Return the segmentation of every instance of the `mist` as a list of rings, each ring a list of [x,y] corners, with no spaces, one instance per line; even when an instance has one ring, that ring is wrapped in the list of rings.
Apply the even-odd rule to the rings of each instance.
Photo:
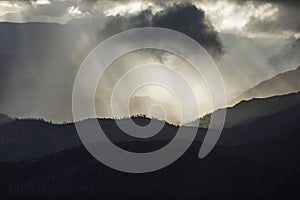
[[[220,32],[215,29],[204,11],[191,5],[185,5],[168,8],[161,12],[152,13],[146,10],[129,15],[111,16],[99,15],[74,19],[65,24],[45,23],[0,23],[0,111],[10,116],[20,118],[40,118],[59,123],[72,121],[72,91],[75,77],[81,63],[88,54],[99,42],[116,33],[132,28],[155,25],[178,30],[192,37],[206,48],[216,63],[221,73],[226,91],[227,98],[230,99],[238,92],[244,91],[267,79],[279,73],[296,68],[299,62],[296,55],[300,53],[298,41],[292,34],[289,38],[271,37],[267,38],[253,37]],[[113,87],[120,76],[135,66],[147,62],[154,62],[166,65],[171,69],[187,76],[201,102],[198,106],[202,115],[213,111],[210,105],[210,98],[206,87],[201,77],[195,77],[192,68],[183,60],[171,54],[154,51],[142,51],[129,54],[115,61],[100,82],[97,92],[96,104],[98,117],[113,118],[110,108],[110,98]],[[176,123],[180,121],[178,116],[180,111],[178,103],[171,95],[166,94],[163,98],[158,98],[159,90],[156,86],[141,89],[134,94],[129,106],[132,115],[143,114],[160,118],[159,112],[150,114],[150,104],[163,104],[167,113],[167,121]],[[184,22],[169,23],[168,17],[177,13],[188,13],[184,19],[189,20],[188,27]],[[280,57],[280,62],[275,59],[280,55],[286,55],[281,52],[294,57],[284,56]],[[120,114],[117,118],[127,117]],[[191,117],[182,121],[190,121]],[[120,104],[125,103],[120,98]],[[198,20],[194,23],[193,18]],[[199,27],[195,29],[190,27]]]

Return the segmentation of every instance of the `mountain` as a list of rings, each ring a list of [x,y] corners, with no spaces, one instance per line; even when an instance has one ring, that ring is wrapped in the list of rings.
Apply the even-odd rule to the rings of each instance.
[[[32,119],[17,119],[17,120],[4,124],[0,125],[0,161],[15,161],[37,159],[47,155],[59,152],[82,144],[78,136],[74,123],[62,124],[53,124],[42,120]],[[110,119],[98,119],[99,123],[109,139],[114,142],[116,142],[158,140],[168,140],[173,138],[176,133],[177,129],[175,126],[158,120],[153,119],[155,124],[156,123],[163,126],[161,132],[152,137],[144,139],[140,139],[126,134],[119,128],[114,120]],[[134,122],[142,126],[149,124],[150,119],[142,117],[132,118]],[[128,124],[130,119],[120,119],[123,123]],[[88,119],[77,123],[88,123],[92,119]]]
[[[274,138],[285,137],[285,134],[293,132],[293,133],[298,134],[300,130],[299,118],[300,114],[300,104],[298,104],[281,111],[254,119],[251,122],[243,124],[239,124],[235,126],[229,128],[225,128],[222,133],[222,134],[218,143],[222,145],[227,145],[231,146],[234,145],[259,144],[259,143],[271,140]]]
[[[237,109],[254,108],[246,104],[281,107],[281,110],[251,119],[246,122],[224,129],[217,144],[209,155],[203,159],[198,159],[198,153],[204,137],[207,130],[199,128],[197,138],[183,156],[166,168],[151,173],[137,174],[130,174],[117,171],[106,166],[98,161],[82,146],[73,123],[59,125],[33,119],[17,120],[0,125],[0,199],[9,199],[124,199],[124,197],[132,199],[224,199],[284,199],[288,196],[300,196],[300,178],[300,152],[300,125],[299,120],[300,112],[299,93],[292,94],[263,99],[256,99],[242,102],[232,109]],[[176,135],[178,127],[166,123],[161,132],[151,138],[138,139],[123,133],[111,119],[100,119],[98,120],[106,134],[116,145],[126,150],[139,153],[147,152],[162,148]],[[151,119],[136,117],[133,121],[143,126],[149,123]],[[88,119],[78,123],[89,123]],[[120,119],[126,123],[129,119]],[[159,124],[165,122],[156,120]]]
[[[298,133],[300,130],[299,118],[300,114],[300,103],[292,105],[281,110],[276,112],[270,113],[266,115],[250,119],[246,122],[241,122],[231,127],[224,128],[222,132],[221,136],[217,144],[223,146],[232,146],[253,144],[257,144],[266,141],[272,140],[272,138],[281,137],[285,134],[291,132]],[[197,140],[202,141],[204,136],[203,132],[199,132]],[[289,96],[289,95],[278,98],[284,100]],[[298,95],[291,96],[291,98],[297,97],[299,102],[299,92]],[[247,102],[251,104],[252,101]],[[277,98],[275,96],[273,100]],[[283,103],[284,101],[280,102]]]
[[[72,148],[81,144],[80,140],[76,134],[75,127],[71,124],[56,125],[40,120],[33,119],[21,120],[17,119],[9,123],[1,124],[0,127],[0,161],[8,161],[30,159],[36,159],[46,155]]]
[[[90,155],[85,148],[81,146],[32,161],[0,163],[0,199],[118,199],[165,199],[284,199],[288,196],[300,196],[300,178],[300,159],[299,155],[300,141],[298,117],[300,113],[300,105],[286,110],[255,120],[248,124],[226,129],[222,135],[220,142],[225,142],[226,138],[246,141],[256,135],[256,140],[249,143],[243,143],[232,145],[217,145],[207,157],[201,160],[197,157],[201,142],[195,141],[185,154],[179,159],[166,168],[151,173],[137,174],[130,174],[117,171],[102,164]],[[153,141],[142,145],[138,142],[125,142],[116,144],[133,148],[138,150],[146,145],[155,146],[160,141]],[[262,134],[272,136],[267,139],[263,139]]]
[[[165,113],[180,113],[179,107],[177,107],[168,102],[164,102],[160,101],[154,99],[149,96],[134,96],[130,99],[129,104],[129,108],[130,114],[131,116],[135,116],[143,114],[148,117],[151,118],[162,119],[166,118],[165,119],[168,123],[176,125],[181,124],[180,117],[175,115],[175,114],[168,115],[167,114],[165,118]],[[154,105],[160,105],[162,106],[164,110],[158,109],[154,109],[156,108],[152,106]]]
[[[261,140],[267,140],[283,133],[287,130],[298,128],[298,120],[300,104],[300,93],[285,95],[262,99],[256,99],[248,101],[244,101],[233,107],[228,109],[228,113],[226,121],[226,126],[218,143],[220,145],[238,145],[251,143],[255,143]],[[0,161],[12,161],[37,159],[41,157],[78,146],[82,144],[77,134],[74,123],[64,124],[52,124],[41,120],[27,119],[23,119],[0,125]],[[111,119],[97,119],[109,139],[114,142],[141,142],[162,141],[156,145],[148,147],[144,145],[144,151],[161,147],[169,142],[176,134],[179,128],[173,125],[157,120],[152,121],[163,127],[157,134],[149,138],[137,138],[124,133],[117,125],[115,121]],[[144,126],[150,123],[150,119],[142,117],[134,117],[133,120],[139,125]],[[206,133],[206,129],[198,128],[197,140],[202,141]],[[130,119],[120,119],[123,124],[128,124]],[[88,123],[90,120],[86,120],[78,123]],[[208,116],[204,119],[209,120]],[[183,127],[188,129],[189,127]]]
[[[8,123],[13,121],[15,120],[11,118],[4,114],[0,113],[0,125],[3,124]]]
[[[277,96],[265,98],[246,100],[242,101],[234,106],[226,109],[226,114],[225,127],[230,127],[243,124],[248,123],[260,117],[270,115],[274,113],[288,109],[295,106],[300,105],[300,93],[292,93],[292,94]],[[200,127],[207,128],[209,124],[210,120],[211,114],[209,114],[200,119]],[[217,115],[220,110],[217,110],[215,114]],[[193,122],[190,124],[194,124]]]
[[[244,100],[248,100],[254,98],[263,98],[277,95],[281,95],[300,91],[300,66],[294,70],[292,70],[285,72],[279,74],[269,79],[264,81],[240,94],[239,96],[233,99],[230,103],[231,105],[241,101]]]

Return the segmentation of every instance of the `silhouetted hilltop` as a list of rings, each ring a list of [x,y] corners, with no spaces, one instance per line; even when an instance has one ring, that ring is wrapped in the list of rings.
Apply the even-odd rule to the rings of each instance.
[[[270,115],[274,113],[288,109],[295,106],[300,105],[300,93],[291,93],[293,94],[284,95],[258,99],[246,100],[242,101],[234,106],[226,108],[226,114],[225,127],[230,127],[243,124],[248,123],[260,117]],[[210,120],[211,114],[209,114],[200,119],[200,127],[207,128],[209,124]],[[217,110],[216,115],[221,110]]]
[[[247,101],[243,102],[235,107],[231,108],[233,117],[235,113],[242,113],[235,119],[243,119],[243,116],[247,116],[241,121],[237,121],[233,127],[225,128],[217,145],[238,145],[255,143],[273,138],[289,131],[299,130],[299,121],[298,116],[300,116],[299,93],[271,98]],[[52,124],[41,120],[23,119],[0,125],[0,161],[31,159],[35,159],[80,145],[81,143],[73,123],[65,124]],[[161,147],[174,138],[179,128],[173,125],[157,120],[153,119],[155,123],[163,127],[161,131],[150,138],[142,139],[131,136],[123,132],[112,119],[98,119],[99,123],[109,139],[115,143],[126,142],[140,142],[144,148],[142,151],[152,150]],[[138,124],[144,126],[150,122],[150,119],[142,117],[134,117],[133,120]],[[206,133],[206,129],[199,128],[196,140],[202,141]],[[143,144],[152,141],[162,141],[158,146],[147,146]],[[131,119],[118,119],[126,124]],[[252,112],[258,111],[252,117],[247,115]],[[89,119],[77,123],[89,123]],[[267,109],[275,109],[271,112]],[[259,107],[255,110],[255,105]],[[188,129],[193,127],[183,127]]]
[[[234,104],[239,102],[239,101],[252,99],[255,98],[262,98],[269,97],[277,95],[282,95],[300,91],[300,66],[294,70],[287,71],[279,74],[269,79],[264,81],[253,87],[244,92],[241,93],[236,99],[232,100],[231,104]]]
[[[181,158],[169,166],[156,172],[141,174],[130,174],[116,171],[102,164],[91,156],[84,147],[78,147],[49,156],[44,157],[36,161],[27,161],[12,163],[0,163],[0,199],[109,199],[154,199],[261,199],[284,199],[299,196],[300,178],[300,159],[299,155],[300,143],[299,126],[295,129],[287,129],[289,114],[290,118],[299,116],[299,106],[297,110],[290,109],[286,114],[280,113],[272,115],[269,121],[267,116],[260,124],[254,124],[253,128],[258,126],[266,132],[281,120],[286,119],[281,126],[281,134],[268,139],[249,144],[225,146],[218,144],[204,160],[197,157],[201,142],[196,141]],[[118,144],[123,147],[141,149],[140,142],[124,142]],[[160,141],[152,141],[145,145],[154,146]],[[240,131],[248,130],[249,124]],[[228,129],[231,134],[240,134],[241,132],[232,132]],[[227,136],[223,133],[222,138]],[[251,129],[247,134],[251,134]]]
[[[2,113],[0,113],[0,125],[6,123],[8,123],[14,121],[14,119],[9,117],[6,115]]]
[[[0,125],[0,161],[4,161],[29,159],[36,159],[46,155],[55,153],[82,144],[77,134],[74,123],[62,124],[53,124],[49,122],[46,122],[40,119],[17,119],[17,120],[4,124]],[[117,125],[113,119],[97,119],[102,128],[107,134],[108,138],[115,142],[126,141],[165,140],[173,138],[177,129],[176,127],[165,122],[153,119],[155,123],[162,124],[163,128],[161,132],[151,138],[143,139],[139,139],[124,133]],[[134,122],[140,125],[147,125],[150,120],[149,118],[139,117],[133,117]],[[130,119],[119,119],[124,123],[128,123]],[[92,119],[88,119],[77,123],[87,123]]]

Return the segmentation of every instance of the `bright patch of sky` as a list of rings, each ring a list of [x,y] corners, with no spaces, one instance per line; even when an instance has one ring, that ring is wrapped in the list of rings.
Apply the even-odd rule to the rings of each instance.
[[[237,33],[241,35],[255,36],[246,30],[246,26],[250,21],[252,19],[258,19],[262,20],[266,19],[275,18],[275,14],[279,11],[276,5],[268,3],[264,4],[255,4],[249,1],[243,4],[237,4],[233,2],[223,1],[212,2],[206,1],[208,2],[195,2],[195,5],[199,8],[203,9],[207,15],[213,25],[217,31],[227,33]]]

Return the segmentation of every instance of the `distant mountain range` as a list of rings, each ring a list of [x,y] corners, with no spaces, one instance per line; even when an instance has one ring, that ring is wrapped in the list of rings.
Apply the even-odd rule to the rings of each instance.
[[[124,199],[124,197],[132,199],[186,199],[186,196],[190,199],[243,199],[247,200],[260,199],[284,199],[299,196],[300,181],[300,158],[299,154],[300,146],[299,124],[300,106],[296,106],[258,119],[247,124],[225,129],[217,145],[209,155],[202,160],[197,157],[201,142],[195,141],[183,156],[166,168],[151,173],[135,174],[130,174],[117,171],[106,166],[91,156],[83,146],[77,147],[49,155],[37,160],[33,160],[18,162],[0,162],[0,199],[7,199]],[[160,146],[162,141],[153,140],[146,143],[134,142],[121,142],[116,144],[125,149],[133,149],[137,152],[141,152],[146,147]],[[32,148],[29,142],[25,148]],[[39,134],[43,135],[42,129]]]
[[[236,95],[236,96],[238,96],[231,100],[230,105],[234,104],[239,102],[243,100],[247,100],[255,98],[260,98],[271,97],[271,96],[287,94],[300,91],[300,66],[294,70],[292,70],[285,72],[279,74],[269,79],[264,81],[253,87],[247,90]]]
[[[270,115],[274,113],[288,109],[300,105],[300,93],[292,93],[292,94],[277,96],[265,98],[257,98],[249,100],[244,100],[232,107],[226,108],[226,114],[225,127],[231,127],[236,125],[240,125],[248,123],[261,117]],[[200,127],[207,128],[209,124],[210,120],[211,114],[209,114],[200,119]],[[217,110],[216,115],[221,110]],[[195,124],[193,121],[189,124]]]
[[[226,121],[226,127],[223,131],[221,138],[218,145],[236,145],[256,143],[259,141],[267,140],[282,134],[290,130],[300,130],[300,126],[298,118],[300,115],[300,93],[285,95],[262,99],[256,99],[242,102],[235,106],[228,109],[228,118]],[[15,120],[11,122],[0,125],[0,161],[31,159],[36,159],[40,157],[58,152],[81,145],[81,141],[77,135],[75,127],[73,123],[57,125],[48,123],[41,120]],[[165,123],[164,128],[156,135],[150,138],[144,139],[138,139],[123,133],[117,126],[113,119],[99,119],[102,128],[110,139],[114,142],[126,142],[135,141],[139,142],[160,141],[169,141],[174,137],[178,129],[178,127]],[[149,123],[149,119],[140,117],[133,118],[136,123],[145,125]],[[197,141],[202,141],[206,131],[204,128],[198,128]],[[156,120],[156,123],[163,123],[165,122]],[[126,124],[126,119],[122,119]],[[78,123],[86,123],[84,121]]]

